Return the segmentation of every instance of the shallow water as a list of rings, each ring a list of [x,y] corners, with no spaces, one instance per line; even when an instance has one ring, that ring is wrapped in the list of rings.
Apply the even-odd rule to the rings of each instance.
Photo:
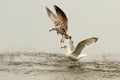
[[[21,53],[15,52],[17,53],[4,53],[0,54],[0,72],[6,72],[11,73],[16,75],[17,74],[35,76],[39,77],[40,80],[120,80],[120,62],[112,61],[108,61],[102,60],[104,61],[96,61],[98,60],[88,61],[80,60],[80,65],[76,64],[78,63],[72,63],[71,65],[71,61],[63,54],[59,54],[45,53]],[[31,80],[34,80],[34,78],[32,79],[31,77]],[[17,79],[20,80],[22,79]]]

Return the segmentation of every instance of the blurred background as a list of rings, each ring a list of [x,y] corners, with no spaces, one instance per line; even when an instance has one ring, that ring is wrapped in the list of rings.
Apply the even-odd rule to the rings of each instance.
[[[87,47],[86,48],[83,52],[87,54],[92,55],[97,54],[95,55],[102,54],[118,54],[120,51],[120,46],[119,48],[120,40],[120,35],[119,37],[120,31],[120,4],[119,6],[120,1],[118,0],[78,0],[74,1],[66,0],[0,0],[0,52],[7,51],[34,51],[58,53],[64,53],[64,52],[63,48],[61,51],[60,46],[61,46],[60,42],[61,36],[59,36],[54,32],[49,32],[49,30],[53,25],[52,21],[49,18],[46,12],[45,7],[46,6],[50,8],[53,12],[55,12],[53,6],[55,4],[61,8],[66,14],[69,20],[69,29],[68,33],[72,36],[74,43],[76,47],[77,43],[83,40],[94,36],[99,38],[98,42],[94,44]]]

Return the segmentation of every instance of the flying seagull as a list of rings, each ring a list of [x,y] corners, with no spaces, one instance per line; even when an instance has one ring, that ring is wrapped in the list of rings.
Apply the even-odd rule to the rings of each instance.
[[[50,19],[53,21],[54,24],[54,27],[53,27],[49,30],[51,32],[51,31],[57,31],[57,34],[61,34],[62,35],[61,42],[64,43],[64,37],[65,39],[69,39],[71,37],[67,34],[67,31],[68,31],[68,20],[66,14],[62,11],[62,9],[59,8],[58,6],[54,5],[54,8],[56,12],[56,14],[53,13],[48,7],[46,7],[47,13]],[[57,15],[56,15],[57,14]]]
[[[82,41],[78,43],[76,47],[74,47],[73,42],[71,39],[67,39],[67,44],[64,44],[63,47],[60,48],[64,48],[68,50],[67,51],[66,56],[72,61],[77,61],[83,57],[87,55],[85,54],[81,54],[81,53],[85,47],[86,46],[96,42],[98,39],[97,37],[91,37],[93,38],[89,38]],[[78,63],[79,63],[79,62],[78,61]]]

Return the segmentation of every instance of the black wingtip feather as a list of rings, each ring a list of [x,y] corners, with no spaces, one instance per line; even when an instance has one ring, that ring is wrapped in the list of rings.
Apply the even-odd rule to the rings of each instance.
[[[98,37],[92,37],[96,40],[94,41],[97,42],[98,41]]]

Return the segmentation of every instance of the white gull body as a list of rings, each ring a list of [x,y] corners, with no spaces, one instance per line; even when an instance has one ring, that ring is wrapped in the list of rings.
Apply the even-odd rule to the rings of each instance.
[[[85,54],[81,54],[81,53],[85,47],[86,46],[96,42],[98,39],[99,38],[93,37],[82,41],[78,43],[76,47],[74,47],[73,42],[71,39],[67,39],[67,45],[65,45],[61,48],[66,48],[67,52],[66,51],[66,55],[70,60],[74,61],[77,61],[81,58],[87,55]]]

